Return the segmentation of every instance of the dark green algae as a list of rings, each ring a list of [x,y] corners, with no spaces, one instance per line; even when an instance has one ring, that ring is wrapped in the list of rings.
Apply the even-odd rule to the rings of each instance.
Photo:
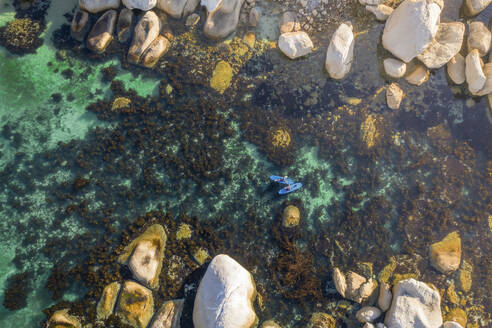
[[[373,262],[373,273],[378,273],[394,255],[407,256],[412,264],[400,263],[395,273],[420,273],[419,279],[435,284],[439,288],[447,288],[447,278],[431,268],[426,259],[429,245],[456,229],[462,233],[464,258],[474,265],[471,305],[484,305],[488,314],[487,291],[478,286],[487,279],[487,255],[491,250],[487,218],[491,178],[490,126],[485,118],[484,100],[463,111],[463,123],[453,123],[448,108],[459,100],[447,88],[443,69],[434,73],[427,85],[410,91],[408,98],[422,93],[424,105],[410,99],[399,112],[385,109],[384,99],[372,98],[381,77],[363,87],[356,83],[357,62],[349,79],[339,82],[329,80],[319,83],[319,74],[290,80],[297,70],[311,67],[306,59],[287,64],[275,49],[252,57],[234,78],[231,88],[222,96],[210,89],[205,79],[192,71],[200,59],[169,52],[166,66],[151,71],[129,65],[124,62],[126,47],[114,43],[106,55],[93,55],[73,46],[66,26],[55,33],[55,45],[66,52],[66,56],[90,62],[121,56],[123,68],[139,74],[157,77],[162,81],[159,96],[143,98],[123,85],[111,71],[103,73],[111,88],[111,94],[88,105],[87,109],[113,127],[93,129],[84,140],[61,143],[56,149],[40,153],[28,160],[21,154],[0,173],[0,179],[8,191],[8,203],[18,215],[27,214],[30,208],[17,197],[35,188],[33,183],[62,168],[70,170],[72,178],[69,182],[53,183],[46,187],[49,195],[46,200],[53,212],[55,226],[70,218],[88,227],[89,232],[71,239],[53,235],[39,251],[54,264],[46,286],[56,301],[77,284],[83,296],[72,302],[62,301],[45,310],[47,317],[55,310],[68,307],[86,323],[95,321],[95,306],[106,283],[127,279],[129,270],[117,264],[116,258],[123,247],[152,223],[162,223],[169,231],[160,288],[154,295],[157,307],[166,299],[185,297],[187,301],[182,322],[184,327],[191,327],[192,296],[207,265],[199,266],[191,256],[197,247],[205,247],[212,256],[226,252],[252,272],[262,301],[254,302],[260,321],[272,318],[285,325],[303,326],[313,312],[328,308],[332,302],[342,300],[333,290],[330,270],[335,266],[360,272],[360,262]],[[254,172],[244,172],[250,185],[243,186],[250,193],[267,200],[245,203],[240,193],[224,208],[218,208],[209,200],[221,183],[235,183],[232,172],[224,167],[225,141],[235,136],[232,122],[239,122],[241,138],[254,144],[278,171],[301,178],[313,198],[319,193],[319,180],[328,174],[321,169],[303,174],[295,167],[296,157],[305,145],[317,146],[320,160],[331,163],[334,177],[328,182],[341,196],[322,206],[310,217],[303,216],[300,226],[290,231],[280,225],[282,209],[292,202],[305,214],[310,200],[291,197],[287,200],[271,197],[276,190]],[[18,292],[4,299],[14,309],[24,306],[28,289],[19,292],[18,280],[28,283],[35,271],[12,277],[9,290]],[[379,135],[375,147],[368,149],[362,139],[360,128],[370,114],[376,116]],[[294,141],[285,154],[272,147],[269,132],[280,127],[287,128]],[[18,225],[18,235],[26,245],[36,240],[36,229],[44,229],[40,218],[32,217],[27,225]],[[171,281],[167,275],[168,262],[173,254],[184,260],[183,282]],[[182,222],[190,224],[196,233],[191,240],[176,241],[175,230]],[[351,326],[353,317],[351,310],[339,308],[334,313],[340,326]],[[37,256],[37,252],[19,250],[14,261],[20,268]],[[112,111],[112,102],[117,97],[128,97],[132,104],[123,110]],[[358,96],[363,101],[354,107],[345,104],[342,96]],[[194,204],[199,201],[208,204],[208,212],[193,213]],[[398,177],[388,188],[383,189],[388,171]],[[109,317],[107,326],[124,327],[116,317]],[[31,170],[13,171],[22,163],[31,164]],[[157,210],[148,212],[145,204],[160,204]],[[12,138],[16,130],[2,130],[4,137]],[[165,90],[170,84],[176,92],[171,99]],[[306,101],[318,90],[318,103]],[[326,222],[316,213],[329,213],[330,221]],[[192,188],[191,198],[179,199]],[[259,73],[267,76],[260,82],[255,78]],[[249,166],[245,163],[235,169],[239,171]],[[195,286],[189,290],[184,288],[186,284]],[[401,142],[395,143],[396,131]],[[305,88],[294,88],[298,82]]]

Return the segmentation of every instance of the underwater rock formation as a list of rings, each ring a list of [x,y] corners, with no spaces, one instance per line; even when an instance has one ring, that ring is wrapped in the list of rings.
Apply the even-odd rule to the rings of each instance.
[[[121,284],[117,282],[113,282],[106,286],[104,289],[100,299],[97,305],[96,311],[97,319],[100,320],[105,320],[113,313],[121,286]]]
[[[214,328],[219,326],[226,328],[249,328],[254,326],[258,321],[252,303],[256,294],[255,285],[251,274],[238,263],[227,255],[222,254],[216,256],[209,265],[196,294],[193,312],[193,323],[196,328]]]
[[[441,272],[446,273],[452,271],[458,270],[461,260],[461,240],[457,230],[447,235],[444,239],[439,242],[435,243],[430,246],[430,258],[432,266]]]
[[[309,328],[335,328],[336,326],[336,322],[334,318],[330,315],[326,313],[318,312],[317,313],[313,313],[307,326]]]
[[[16,18],[11,21],[4,27],[0,28],[0,43],[12,53],[21,55],[27,53],[33,53],[42,44],[42,40],[39,37],[42,31],[40,22],[33,20],[30,18]]]
[[[123,253],[119,256],[118,261],[121,263],[128,263],[129,266],[136,280],[154,289],[159,286],[159,275],[161,271],[167,237],[163,227],[159,224],[155,224],[146,229],[144,233],[134,240],[125,248]]]
[[[393,299],[392,304],[385,317],[385,324],[389,327],[418,327],[439,328],[443,324],[440,306],[440,296],[438,292],[422,282],[411,279],[399,281],[393,288]],[[418,322],[419,326],[413,326]]]
[[[85,11],[81,10],[77,10],[77,11],[74,16],[71,23],[71,36],[78,41],[82,42],[85,38],[86,35],[89,30],[90,25],[89,20],[89,14]]]
[[[120,317],[122,321],[136,328],[146,328],[154,313],[154,302],[152,292],[148,289],[133,281],[126,281],[120,294],[116,310],[116,314]]]
[[[300,213],[299,209],[295,206],[293,205],[289,205],[284,209],[282,217],[282,225],[287,228],[289,228],[294,227],[298,225],[300,220]]]

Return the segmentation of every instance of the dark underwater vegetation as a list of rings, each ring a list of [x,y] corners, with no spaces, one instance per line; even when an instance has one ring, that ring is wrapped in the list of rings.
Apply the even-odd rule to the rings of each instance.
[[[167,240],[159,287],[153,294],[156,309],[169,299],[185,298],[181,327],[193,327],[191,316],[196,289],[209,261],[217,254],[229,254],[253,274],[258,294],[253,307],[261,323],[272,318],[284,327],[305,327],[313,312],[328,312],[340,327],[360,326],[353,317],[357,307],[336,292],[331,272],[335,266],[394,283],[410,276],[433,284],[441,292],[443,316],[457,307],[466,311],[469,327],[482,327],[491,321],[490,265],[492,220],[492,130],[487,97],[472,97],[464,86],[451,86],[445,69],[432,71],[429,81],[418,88],[404,82],[406,96],[399,110],[388,109],[382,87],[392,81],[381,74],[381,59],[388,55],[379,42],[383,25],[363,17],[359,8],[352,13],[358,35],[352,72],[343,80],[332,80],[322,69],[324,50],[297,61],[287,61],[270,39],[257,37],[254,48],[246,45],[242,38],[248,31],[244,25],[225,42],[208,41],[200,29],[186,29],[180,21],[169,19],[168,26],[174,45],[152,70],[130,64],[126,59],[129,43],[112,42],[103,54],[93,53],[70,36],[70,25],[77,2],[36,1],[0,1],[0,141],[0,318],[0,327],[41,327],[56,310],[68,308],[86,324],[95,323],[97,305],[106,284],[127,279],[132,273],[116,260],[125,246],[156,222],[166,227]],[[462,268],[450,274],[442,274],[429,264],[429,246],[454,231],[461,233]],[[6,38],[5,25],[14,19],[36,20],[39,30],[28,30],[26,42],[13,44]],[[270,174],[286,175],[304,183],[301,190],[283,198],[277,195],[278,188],[267,179]],[[233,72],[230,83],[222,94],[209,83],[219,61],[227,61]],[[282,211],[290,204],[300,209],[301,223],[292,229],[282,226]],[[323,49],[335,27],[327,23],[326,32],[315,37]],[[113,314],[103,323],[107,327],[129,327]],[[191,238],[181,238],[183,223],[189,226]],[[491,12],[489,8],[478,19],[489,22]],[[263,6],[279,6],[273,1]]]

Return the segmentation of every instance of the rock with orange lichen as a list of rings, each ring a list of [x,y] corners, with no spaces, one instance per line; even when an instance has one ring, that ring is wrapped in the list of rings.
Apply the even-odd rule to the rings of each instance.
[[[300,212],[299,210],[296,206],[290,205],[284,209],[283,214],[283,218],[282,223],[284,227],[288,228],[293,227],[298,225],[300,220]]]
[[[461,258],[461,240],[457,230],[447,235],[444,239],[439,242],[435,243],[430,246],[430,257],[432,266],[438,270],[444,273],[457,270],[460,264]]]
[[[109,284],[104,288],[103,293],[99,302],[98,301],[96,312],[98,320],[105,320],[113,313],[116,302],[121,285],[119,282],[114,282]]]
[[[117,316],[119,316],[123,322],[136,328],[145,328],[150,321],[154,313],[154,302],[151,290],[133,281],[126,281],[120,295],[116,311]]]
[[[469,292],[471,288],[472,283],[472,279],[473,267],[471,264],[464,260],[460,269],[459,274],[459,278],[461,290],[465,292]]]
[[[54,312],[53,314],[50,318],[47,325],[48,328],[80,328],[82,327],[80,322],[78,318],[75,317],[68,314],[69,309],[65,309]]]
[[[233,71],[231,65],[227,62],[222,60],[217,63],[213,73],[212,77],[210,81],[210,86],[217,91],[222,94],[223,94],[230,85],[233,75]]]
[[[376,118],[374,115],[368,115],[363,123],[362,123],[360,128],[362,141],[365,143],[367,148],[369,149],[375,146],[380,136],[376,123],[377,123]]]
[[[159,275],[161,271],[164,253],[167,237],[163,227],[159,224],[155,224],[146,229],[144,233],[130,243],[124,250],[117,260],[121,263],[127,263],[136,279],[140,282],[152,288],[157,288],[159,284]]]

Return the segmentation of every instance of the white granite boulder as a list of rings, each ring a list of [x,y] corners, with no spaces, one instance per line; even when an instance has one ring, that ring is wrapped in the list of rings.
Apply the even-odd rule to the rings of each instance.
[[[450,23],[441,23],[435,37],[423,52],[416,57],[427,67],[431,69],[439,68],[443,66],[460,51],[463,42],[463,38],[465,31],[465,25],[460,22],[454,22]]]
[[[174,18],[180,18],[185,17],[192,13],[196,8],[201,0],[157,0],[157,8],[161,9],[166,13]]]
[[[386,22],[382,38],[383,47],[399,58],[407,63],[424,51],[438,31],[439,19],[441,8],[437,3],[427,0],[405,0],[395,9]]]
[[[476,15],[478,14],[486,8],[492,1],[492,0],[466,0],[466,6],[468,11],[470,15]]]
[[[465,59],[462,55],[458,53],[447,63],[447,71],[450,78],[454,83],[459,85],[460,84],[464,83],[466,79],[465,72]]]
[[[239,16],[241,7],[243,3],[243,0],[220,0],[212,11],[208,8],[213,8],[213,4],[206,5],[208,12],[204,27],[204,32],[207,37],[211,39],[218,39],[225,38],[235,30],[239,22]],[[213,2],[216,0],[204,0],[207,2]]]
[[[110,9],[115,9],[119,8],[120,4],[120,0],[79,0],[79,5],[80,9],[84,10],[91,13],[96,13]]]
[[[352,30],[352,26],[342,23],[334,33],[328,46],[325,64],[325,67],[330,76],[335,79],[341,79],[345,77],[350,70],[353,59],[354,47],[355,39]]]
[[[123,4],[129,9],[138,9],[143,11],[147,11],[150,10],[156,6],[157,2],[157,0],[122,0]]]
[[[491,38],[491,33],[488,28],[484,24],[484,22],[476,21],[469,24],[469,35],[467,41],[467,46],[469,52],[475,49],[479,50],[480,56],[485,56],[490,49],[491,42],[492,36]]]
[[[440,294],[423,282],[417,281],[414,279],[407,279],[399,282],[393,289],[393,297],[392,304],[385,317],[385,325],[391,328],[404,328],[408,327],[419,328],[440,328],[443,323],[440,306]]]
[[[128,61],[132,63],[139,63],[141,57],[144,52],[157,37],[160,31],[161,25],[159,17],[152,11],[149,11],[144,14],[135,27],[131,44],[128,53]]]
[[[465,71],[466,81],[468,84],[468,88],[471,93],[475,93],[480,91],[484,87],[486,79],[485,75],[482,68],[483,64],[481,60],[480,55],[477,49],[472,50],[466,57],[465,62]]]
[[[113,39],[113,35],[117,18],[117,12],[114,10],[110,10],[101,15],[92,28],[87,38],[87,47],[91,50],[100,53],[104,52],[107,47]]]
[[[313,44],[307,33],[302,31],[296,32],[289,32],[281,34],[278,41],[278,47],[285,55],[291,59],[295,59],[306,55],[312,52]]]
[[[256,294],[255,284],[250,273],[232,258],[226,255],[222,254],[216,256],[210,263],[204,276],[201,281],[194,301],[193,318],[193,323],[195,328],[214,328],[218,327],[227,328],[249,328],[255,325],[258,320],[253,307],[253,301]]]
[[[400,60],[392,58],[388,58],[383,61],[383,63],[384,69],[387,75],[394,78],[400,78],[404,76],[406,71],[406,63]]]

